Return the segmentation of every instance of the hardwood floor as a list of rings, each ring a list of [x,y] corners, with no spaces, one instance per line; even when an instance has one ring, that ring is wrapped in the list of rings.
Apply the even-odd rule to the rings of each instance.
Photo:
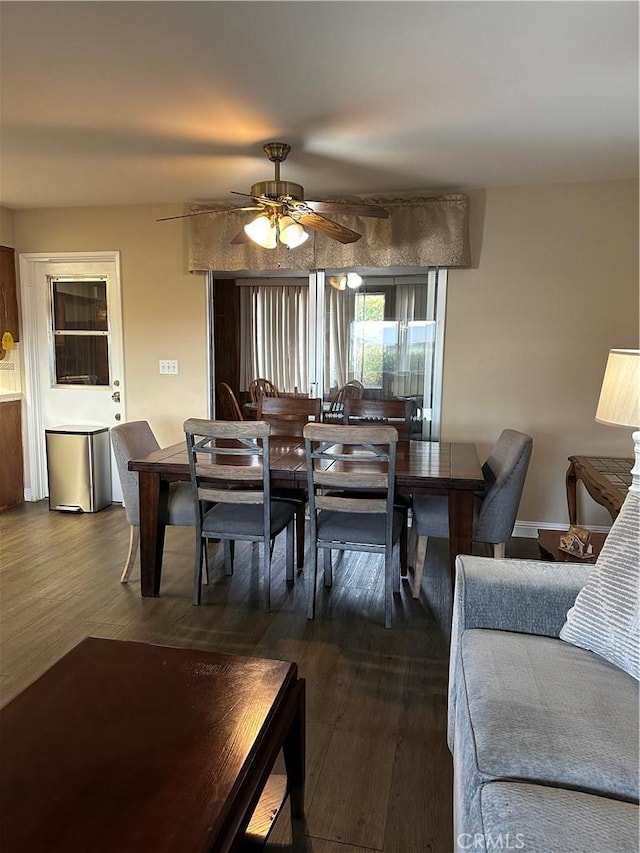
[[[0,702],[3,706],[87,635],[126,639],[296,661],[307,682],[307,750],[306,821],[292,840],[286,815],[276,825],[269,843],[284,849],[331,853],[436,851],[446,853],[452,850],[452,763],[446,744],[446,700],[451,601],[446,541],[430,540],[420,600],[413,600],[406,580],[394,606],[394,628],[384,630],[382,556],[350,552],[335,566],[333,589],[319,592],[317,620],[306,620],[306,578],[302,572],[291,589],[284,582],[284,537],[274,551],[272,613],[263,613],[258,600],[258,546],[238,542],[234,576],[224,575],[221,547],[212,549],[213,572],[200,608],[191,605],[193,546],[193,530],[175,527],[167,528],[161,598],[141,599],[136,567],[128,586],[118,582],[129,539],[123,508],[114,505],[96,514],[74,515],[49,511],[47,501],[19,506],[0,513]],[[506,554],[538,558],[535,540],[513,539]]]

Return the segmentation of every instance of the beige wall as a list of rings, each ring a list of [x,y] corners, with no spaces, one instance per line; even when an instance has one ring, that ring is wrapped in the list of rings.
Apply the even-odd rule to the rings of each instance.
[[[476,263],[473,269],[452,271],[449,277],[443,407],[443,438],[476,441],[484,455],[505,426],[529,431],[534,437],[534,454],[519,518],[530,523],[567,523],[564,481],[568,455],[574,453],[631,454],[630,431],[596,424],[593,418],[607,353],[611,347],[638,347],[638,193],[634,182],[489,189],[472,195],[472,240]],[[18,252],[64,252],[115,249],[121,251],[128,419],[148,418],[162,443],[180,440],[183,416],[207,414],[205,279],[186,273],[184,222],[155,223],[159,216],[182,212],[180,206],[136,206],[14,212],[15,244]],[[608,514],[585,500],[586,515],[580,518],[592,524],[609,524]],[[180,364],[180,376],[159,376],[158,359],[177,358]]]
[[[491,189],[473,198],[474,220],[484,218],[478,268],[452,271],[449,276],[443,400],[443,439],[476,440],[486,451],[504,426],[524,430],[534,437],[533,456],[518,519],[533,522],[567,522],[565,476],[569,454],[632,456],[631,431],[595,423],[594,416],[608,351],[614,347],[638,348],[638,187],[633,181]],[[609,515],[587,498],[581,520],[594,524],[610,524]],[[473,242],[477,261],[479,236],[476,227]]]
[[[3,207],[0,207],[0,245],[6,246],[11,248],[15,246],[14,213],[13,211]]]
[[[207,365],[205,276],[187,272],[184,250],[184,225],[180,222],[157,223],[159,216],[182,213],[182,206],[142,206],[16,211],[14,217],[17,252],[71,252],[117,250],[121,253],[121,267],[125,368],[126,420],[148,419],[162,445],[183,439],[182,424],[186,416],[205,417],[207,413]],[[158,359],[178,359],[180,374],[176,376],[159,374]]]

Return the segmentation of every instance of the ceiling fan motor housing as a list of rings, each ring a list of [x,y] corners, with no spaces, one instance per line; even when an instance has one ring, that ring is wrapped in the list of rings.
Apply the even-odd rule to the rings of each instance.
[[[251,188],[251,196],[258,197],[264,196],[275,201],[288,198],[299,201],[304,201],[303,187],[299,184],[287,181],[273,180],[275,181],[264,181],[253,184]]]

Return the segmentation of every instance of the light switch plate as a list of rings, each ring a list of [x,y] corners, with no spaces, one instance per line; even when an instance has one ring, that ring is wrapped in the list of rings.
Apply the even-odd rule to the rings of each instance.
[[[159,370],[160,374],[171,374],[176,375],[179,373],[178,364],[177,360],[163,359],[159,361]]]

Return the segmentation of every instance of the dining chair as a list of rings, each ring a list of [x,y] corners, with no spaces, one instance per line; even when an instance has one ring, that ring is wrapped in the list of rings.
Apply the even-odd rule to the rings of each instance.
[[[385,628],[392,627],[393,594],[400,591],[399,565],[394,568],[394,547],[399,540],[403,521],[403,514],[394,509],[394,495],[397,430],[389,426],[352,426],[325,424],[308,424],[304,429],[309,498],[311,561],[309,577],[308,618],[315,619],[317,588],[317,568],[319,552],[323,551],[324,585],[332,585],[331,552],[352,550],[384,554]]]
[[[504,429],[500,435],[482,468],[485,483],[483,489],[476,494],[474,510],[473,541],[492,545],[494,558],[504,558],[506,543],[512,535],[532,452],[533,441],[530,435],[511,429]],[[411,536],[415,545],[412,549],[414,571],[413,598],[419,597],[426,554],[428,537],[449,538],[448,500],[446,496],[414,494],[412,504],[412,519]]]
[[[364,387],[362,383],[355,379],[348,382],[339,388],[330,400],[328,410],[324,413],[323,420],[326,422],[343,423],[343,417],[344,401],[347,399],[361,399],[364,391]]]
[[[290,502],[271,499],[269,449],[270,425],[261,421],[229,422],[192,418],[183,422],[189,458],[192,494],[196,520],[196,537],[193,600],[194,606],[201,603],[203,561],[208,570],[207,539],[220,539],[224,542],[226,573],[233,574],[233,560],[236,540],[262,543],[262,569],[261,574],[262,596],[266,613],[270,611],[271,570],[273,545],[277,535],[286,529],[286,579],[291,583],[294,578],[293,560],[294,506]]]
[[[394,426],[398,431],[399,440],[409,439],[411,431],[413,410],[413,404],[411,400],[402,400],[398,399],[386,400],[348,398],[344,400],[343,415],[343,423],[356,425],[364,422],[372,424],[376,422]]]
[[[257,419],[269,423],[271,427],[271,435],[302,437],[304,426],[310,421],[320,422],[323,401],[319,398],[261,397],[258,401]],[[296,567],[301,570],[304,565],[305,533],[305,514],[308,497],[307,490],[298,488],[272,488],[272,497],[292,501],[296,508],[295,538],[296,542]]]
[[[344,424],[382,423],[394,426],[397,430],[399,440],[409,440],[411,433],[414,405],[411,400],[374,400],[358,398],[347,398],[344,403],[343,420]],[[403,577],[407,575],[409,558],[408,529],[408,520],[411,503],[410,495],[396,495],[395,506],[398,511],[402,512],[404,519],[401,537],[400,553],[401,573]]]
[[[123,423],[111,428],[110,435],[121,484],[127,521],[130,526],[130,539],[128,552],[120,579],[121,583],[126,583],[130,576],[139,546],[140,514],[138,472],[129,471],[128,466],[130,459],[143,457],[161,448],[148,422],[148,421],[143,420]],[[182,482],[170,483],[166,512],[163,520],[165,524],[180,526],[194,526],[196,520],[190,484]]]
[[[225,382],[220,382],[217,387],[218,393],[218,398],[220,405],[220,420],[241,421],[245,419],[241,409],[235,394],[231,387]]]
[[[250,396],[252,402],[257,403],[260,397],[279,397],[280,395],[278,388],[269,380],[264,378],[258,378],[251,381],[248,389]]]

